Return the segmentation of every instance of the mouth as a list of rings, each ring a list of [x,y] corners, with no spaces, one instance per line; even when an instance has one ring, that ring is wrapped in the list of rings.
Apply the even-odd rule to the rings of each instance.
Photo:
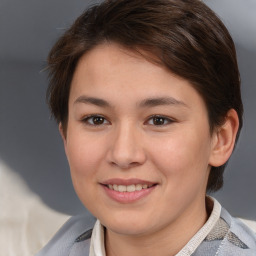
[[[112,199],[120,203],[132,203],[146,197],[154,191],[158,184],[153,182],[137,179],[112,179],[106,181],[102,183],[100,183],[104,189],[107,195]]]
[[[150,184],[152,185],[146,184],[137,184],[125,185],[109,184],[104,185],[106,186],[111,190],[117,191],[120,192],[132,192],[139,191],[150,188],[154,186],[156,186],[156,184]]]

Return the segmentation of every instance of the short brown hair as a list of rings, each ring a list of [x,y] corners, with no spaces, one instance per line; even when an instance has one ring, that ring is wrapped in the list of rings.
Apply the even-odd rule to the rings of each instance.
[[[83,13],[56,43],[49,54],[48,61],[50,83],[48,89],[48,101],[52,112],[57,122],[61,122],[64,128],[67,129],[68,105],[70,86],[77,63],[81,56],[103,42],[115,42],[131,50],[137,51],[146,57],[153,56],[153,61],[165,67],[175,74],[188,80],[204,99],[208,112],[210,131],[222,124],[228,111],[233,108],[238,114],[240,124],[237,139],[238,139],[242,123],[243,108],[240,90],[240,79],[234,43],[227,29],[213,11],[208,8],[204,3],[198,0],[107,0],[100,4],[92,7]],[[207,191],[216,191],[223,186],[223,174],[225,165],[218,167],[212,167],[207,184]]]

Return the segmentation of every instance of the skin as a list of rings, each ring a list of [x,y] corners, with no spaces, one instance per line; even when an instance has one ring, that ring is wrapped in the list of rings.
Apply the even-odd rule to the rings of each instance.
[[[238,126],[238,119],[235,111],[231,110],[227,115],[226,123],[211,134],[209,128],[207,110],[204,101],[188,81],[176,76],[162,67],[156,65],[114,43],[100,45],[81,57],[72,80],[69,102],[69,112],[66,136],[60,123],[60,130],[62,134],[66,153],[69,163],[74,187],[81,201],[94,216],[99,219],[106,228],[106,234],[105,244],[107,255],[175,255],[203,225],[207,219],[207,213],[205,203],[206,188],[210,167],[223,164],[231,154]],[[108,196],[102,184],[108,180],[115,178],[126,180],[131,179],[139,179],[149,181],[155,184],[154,189],[146,196],[139,200],[129,203],[117,202]],[[96,119],[90,115],[100,115]],[[155,114],[162,117],[154,119]]]

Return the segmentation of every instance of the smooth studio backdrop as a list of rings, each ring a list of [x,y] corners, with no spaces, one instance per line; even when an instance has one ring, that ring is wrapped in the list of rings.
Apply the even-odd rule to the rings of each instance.
[[[41,71],[45,68],[47,54],[55,41],[84,9],[96,1],[74,0],[0,0],[0,159],[12,170],[20,175],[28,185],[31,190],[40,196],[45,203],[52,208],[61,212],[72,215],[85,211],[74,193],[71,182],[68,165],[65,157],[62,143],[57,126],[51,118],[45,100],[45,93],[47,86],[47,78],[46,73]],[[220,201],[233,215],[256,220],[256,170],[255,166],[256,152],[256,77],[256,0],[206,0],[207,4],[218,13],[230,31],[236,44],[242,81],[242,93],[245,111],[244,120],[244,127],[237,147],[228,165],[225,175],[225,184],[223,189],[215,195]]]

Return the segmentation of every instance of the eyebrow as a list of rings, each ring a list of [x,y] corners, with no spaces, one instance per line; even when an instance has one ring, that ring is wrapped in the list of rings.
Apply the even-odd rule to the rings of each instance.
[[[74,104],[81,103],[90,104],[95,105],[101,107],[110,107],[110,104],[106,101],[102,99],[93,97],[82,96],[78,97],[75,101]]]
[[[154,107],[164,105],[176,105],[180,106],[189,107],[185,103],[172,97],[158,97],[154,98],[148,98],[143,100],[139,103],[139,107],[145,108],[146,107]],[[83,96],[78,97],[75,101],[74,104],[80,103],[89,104],[95,105],[101,107],[111,107],[110,103],[103,99],[99,98],[92,97],[88,97],[83,95]]]
[[[174,105],[188,107],[188,105],[183,102],[172,97],[159,97],[155,98],[150,98],[146,99],[141,102],[140,102],[139,106],[142,107],[152,107],[164,105]]]

